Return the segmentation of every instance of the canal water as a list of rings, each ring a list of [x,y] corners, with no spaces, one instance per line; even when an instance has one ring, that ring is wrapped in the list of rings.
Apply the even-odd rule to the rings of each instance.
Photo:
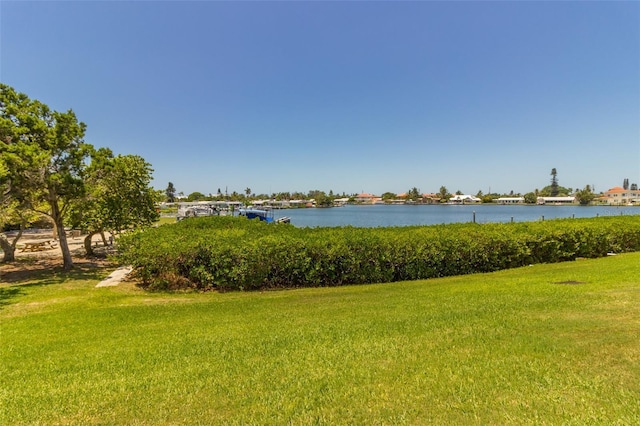
[[[297,227],[333,227],[338,226],[377,227],[425,225],[469,222],[484,223],[501,223],[534,221],[564,218],[585,218],[607,216],[640,215],[640,207],[583,206],[575,205],[568,206],[534,205],[513,205],[480,204],[476,205],[347,205],[343,207],[327,208],[312,208],[279,210],[275,211],[275,217],[289,216],[292,224]]]

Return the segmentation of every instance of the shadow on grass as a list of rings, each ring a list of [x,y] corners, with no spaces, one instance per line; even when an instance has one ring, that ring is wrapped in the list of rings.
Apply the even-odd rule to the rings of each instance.
[[[10,304],[12,299],[25,294],[24,290],[20,287],[15,287],[0,287],[0,310],[5,306]]]
[[[74,261],[74,268],[68,271],[65,271],[61,262],[54,260],[21,260],[0,266],[0,282],[18,285],[22,287],[56,284],[62,283],[69,280],[87,280],[100,279],[106,268],[115,267],[112,263],[104,260],[96,259],[83,259]]]
[[[88,259],[82,259],[74,261],[74,268],[69,271],[65,271],[61,262],[54,260],[39,260],[29,259],[12,262],[8,264],[0,264],[0,309],[12,303],[15,298],[26,295],[25,289],[32,287],[38,287],[65,283],[71,281],[99,281],[104,277],[106,269],[115,267],[112,263],[104,260]]]

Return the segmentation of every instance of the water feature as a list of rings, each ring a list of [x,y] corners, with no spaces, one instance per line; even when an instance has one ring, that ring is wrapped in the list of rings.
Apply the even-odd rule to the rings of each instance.
[[[550,206],[546,205],[512,205],[478,204],[476,205],[347,205],[343,207],[328,208],[289,209],[276,212],[276,216],[289,216],[293,225],[297,227],[331,227],[335,226],[378,227],[440,224],[470,222],[483,223],[501,223],[546,220],[562,218],[583,218],[605,216],[636,215],[640,214],[640,207],[585,206],[571,205]]]

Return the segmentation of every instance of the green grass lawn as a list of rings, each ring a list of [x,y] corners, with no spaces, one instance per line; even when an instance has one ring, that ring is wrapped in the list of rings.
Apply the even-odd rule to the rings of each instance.
[[[640,252],[604,258],[535,266],[493,273],[414,282],[269,292],[184,294],[146,293],[129,284],[108,288],[94,288],[107,271],[46,274],[28,281],[0,284],[0,424],[297,424],[640,424]]]

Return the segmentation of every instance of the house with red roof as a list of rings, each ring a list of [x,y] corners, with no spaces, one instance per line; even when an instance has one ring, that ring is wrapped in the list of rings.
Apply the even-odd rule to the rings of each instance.
[[[356,203],[367,204],[373,204],[379,197],[375,196],[375,195],[367,193],[360,193],[362,194],[358,194],[355,198]]]
[[[619,205],[640,204],[640,190],[625,189],[618,186],[605,191],[601,200],[608,204],[613,205]]]

